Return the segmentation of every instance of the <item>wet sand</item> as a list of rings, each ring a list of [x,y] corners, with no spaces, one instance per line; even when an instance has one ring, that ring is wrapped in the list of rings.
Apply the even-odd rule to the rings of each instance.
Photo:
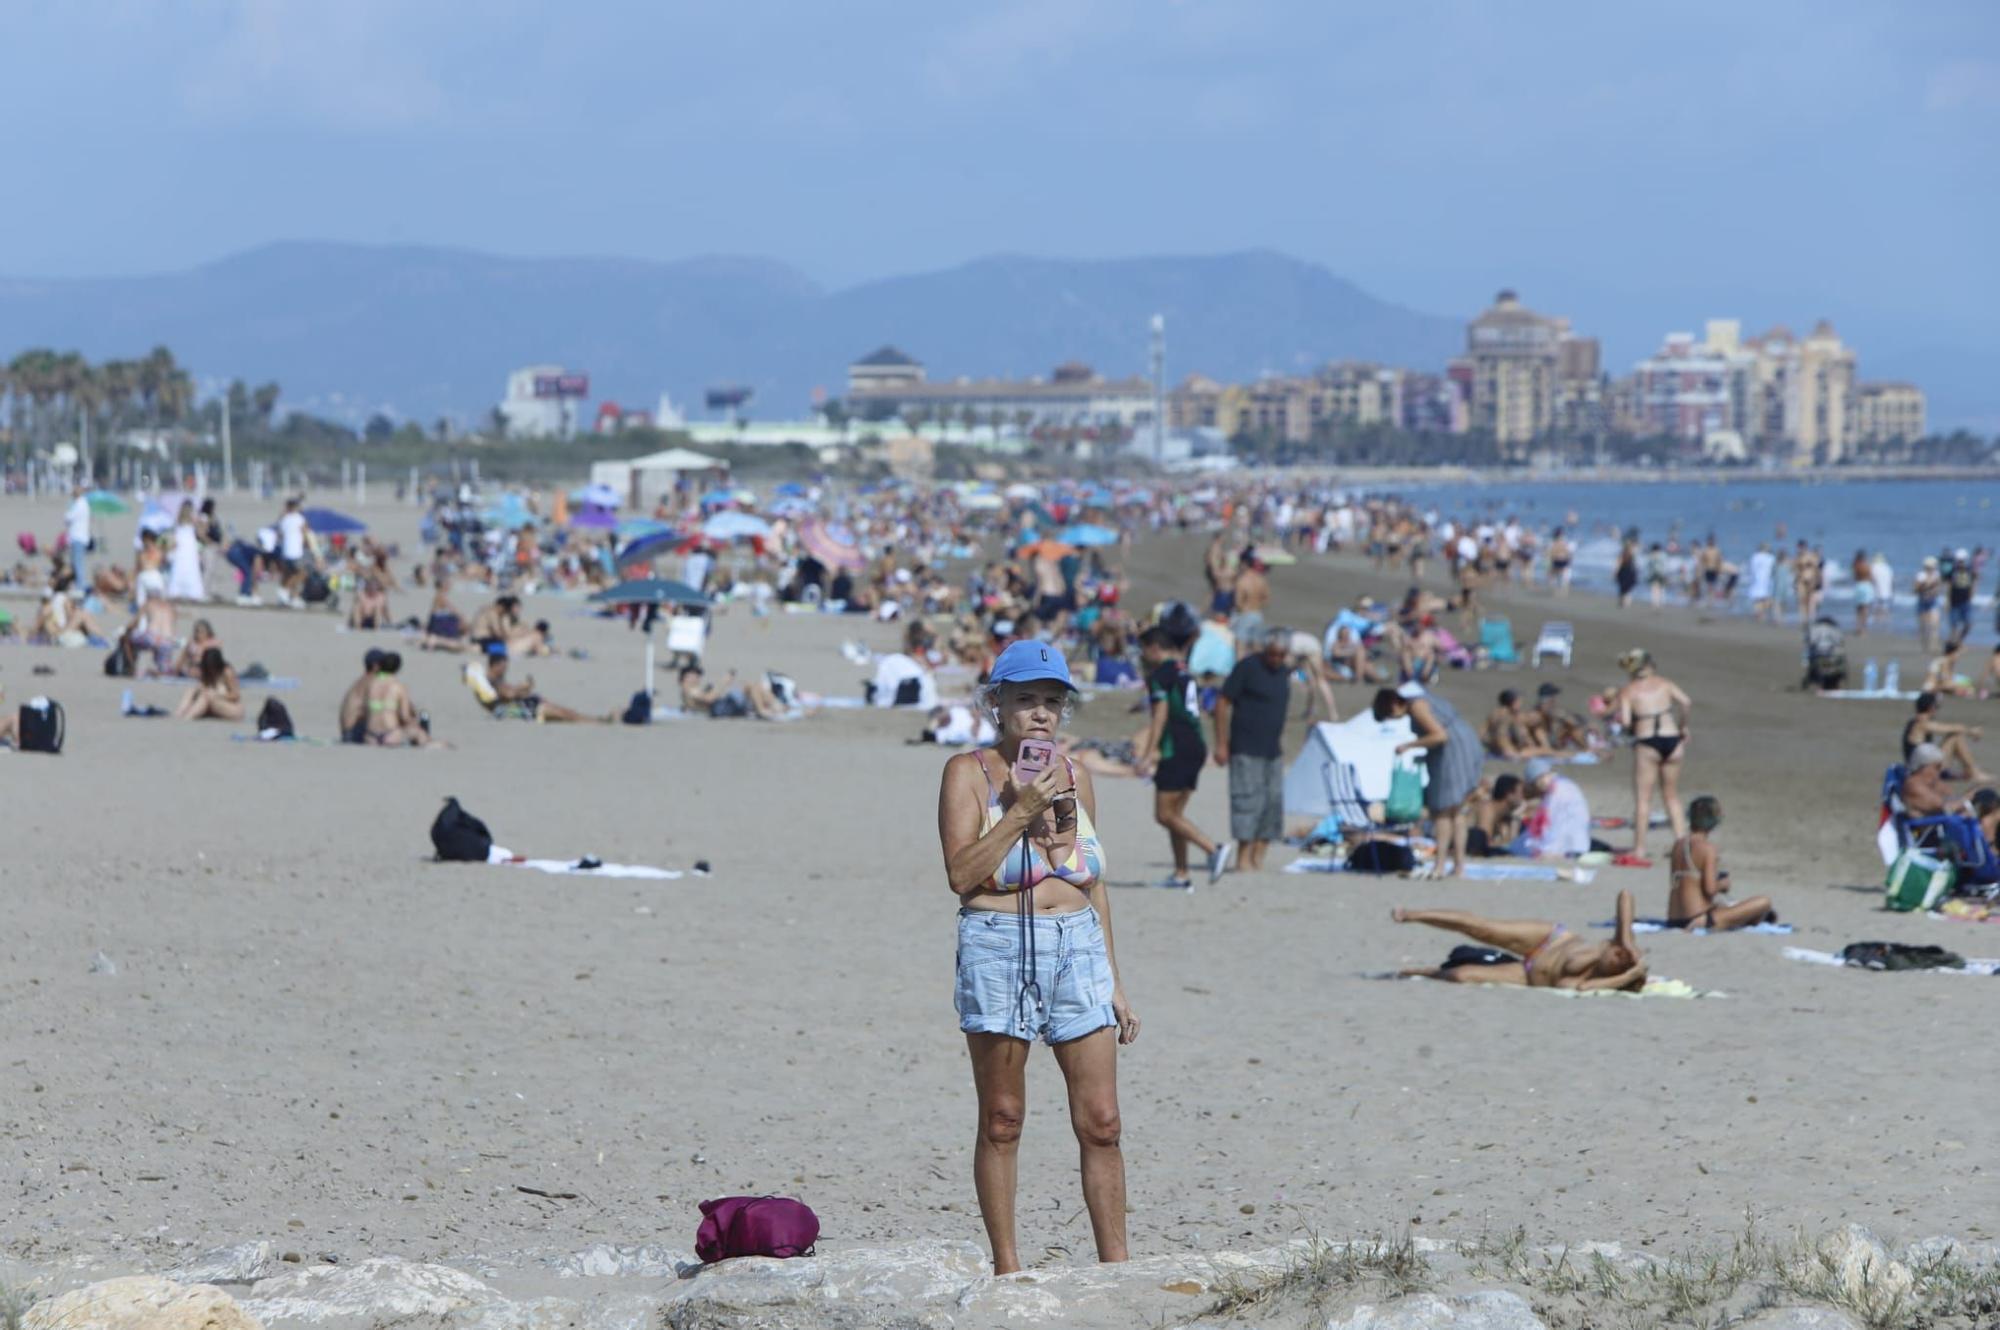
[[[0,647],[9,704],[46,690],[70,710],[65,755],[0,755],[12,812],[8,931],[0,957],[0,1126],[10,1158],[0,1252],[17,1272],[83,1258],[151,1269],[194,1249],[265,1237],[305,1254],[453,1259],[617,1241],[691,1245],[699,1199],[743,1191],[796,1193],[820,1212],[826,1247],[981,1235],[968,1177],[974,1102],[951,1007],[952,911],[932,827],[941,752],[904,745],[920,716],[838,711],[788,725],[687,720],[639,730],[488,721],[456,679],[460,659],[406,650],[405,677],[453,751],[409,753],[231,741],[239,726],[120,719],[99,652]],[[1796,633],[1524,593],[1502,597],[1525,647],[1543,617],[1577,624],[1575,669],[1549,672],[1577,707],[1628,645],[1646,646],[1697,701],[1687,787],[1726,801],[1722,848],[1743,893],[1771,892],[1798,937],[1645,938],[1656,971],[1729,996],[1709,1001],[1580,999],[1366,977],[1443,957],[1449,936],[1389,923],[1391,905],[1448,906],[1589,925],[1630,885],[1646,914],[1665,906],[1666,870],[1607,870],[1590,886],[1240,874],[1192,896],[1130,886],[1165,872],[1166,848],[1138,782],[1099,782],[1121,969],[1146,1033],[1120,1065],[1135,1254],[1262,1244],[1306,1231],[1621,1240],[1657,1249],[1727,1240],[1751,1215],[1776,1228],[1866,1222],[1885,1238],[1995,1237],[1980,980],[1863,973],[1788,963],[1779,950],[1881,937],[2000,954],[2000,931],[1881,913],[1874,804],[1906,708],[1798,695]],[[326,613],[209,608],[232,660],[303,679],[284,697],[303,733],[322,738],[372,636],[340,634]],[[1036,1056],[1021,1171],[1022,1248],[1029,1260],[1091,1257],[1057,1073]],[[861,673],[837,654],[844,635],[889,648],[895,628],[734,609],[719,620],[716,664],[784,670],[818,692],[856,694]],[[713,869],[713,877],[633,883],[428,863],[427,825],[444,795],[457,795],[518,852]],[[546,596],[529,607],[591,658],[532,663],[548,696],[594,712],[622,707],[641,676],[639,638]],[[1278,570],[1273,618],[1316,630],[1339,603],[1402,585],[1338,559]],[[1135,602],[1196,589],[1201,540],[1165,536],[1131,557]],[[1630,814],[1624,758],[1576,773],[1598,813]],[[1442,689],[1470,717],[1526,672],[1451,676]],[[1128,696],[1104,694],[1078,717],[1084,733],[1129,734]],[[1205,828],[1226,826],[1224,779],[1211,771],[1191,808]],[[6,500],[11,527],[54,531],[59,508]],[[366,510],[414,549],[413,509]],[[170,707],[179,685],[139,683],[139,697]],[[225,501],[225,516],[245,525],[263,509]],[[421,614],[429,598],[405,591],[394,610]]]

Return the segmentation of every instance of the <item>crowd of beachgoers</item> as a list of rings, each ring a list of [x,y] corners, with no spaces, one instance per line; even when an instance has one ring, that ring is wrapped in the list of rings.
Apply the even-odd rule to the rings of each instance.
[[[1014,1266],[1010,1189],[1024,1050],[1037,1036],[1057,1046],[1070,1086],[1100,1253],[1124,1253],[1112,1051],[1141,1028],[1117,976],[1094,788],[1103,779],[1145,782],[1171,869],[1155,886],[1183,892],[1272,866],[1275,846],[1299,846],[1290,870],[1396,873],[1425,882],[1532,874],[1587,885],[1606,867],[1657,871],[1646,918],[1623,875],[1607,937],[1456,909],[1398,909],[1393,917],[1467,938],[1420,978],[1577,991],[1653,992],[1644,932],[1784,931],[1770,896],[1736,889],[1718,843],[1728,797],[1693,785],[1695,700],[1644,647],[1574,666],[1567,685],[1506,671],[1546,651],[1573,665],[1567,632],[1518,643],[1495,598],[1539,593],[1553,612],[1572,590],[1573,528],[1460,518],[1403,499],[1249,478],[1177,489],[1139,484],[784,486],[674,490],[641,512],[606,488],[479,495],[453,487],[404,498],[422,509],[418,547],[399,549],[354,517],[288,496],[120,496],[78,487],[52,540],[23,532],[12,585],[40,595],[32,621],[5,627],[32,642],[101,653],[107,675],[185,681],[172,709],[123,704],[126,715],[250,722],[246,690],[269,671],[233,660],[209,605],[333,616],[360,650],[359,672],[340,698],[316,701],[340,742],[383,748],[448,748],[401,674],[405,653],[447,653],[476,706],[494,719],[576,724],[649,723],[670,718],[779,723],[856,706],[909,711],[908,742],[952,748],[940,789],[941,850],[961,911],[957,1009],[972,1052],[983,1125],[974,1169],[998,1269]],[[1952,549],[1917,571],[1917,604],[1948,628],[1884,784],[1884,857],[1953,863],[1959,891],[1983,896],[2000,883],[2000,798],[1978,760],[1979,728],[1944,718],[1944,698],[1979,690],[1952,665],[1969,632],[1979,556]],[[1615,584],[1622,600],[1707,605],[1745,596],[1757,617],[1821,623],[1819,552],[1758,548],[1742,573],[1710,540],[1679,555],[1626,534]],[[668,680],[610,708],[554,701],[537,688],[531,664],[567,648],[529,606],[567,595],[665,644]],[[711,676],[703,656],[709,628],[722,615],[848,615],[842,651],[857,673],[857,696],[818,697],[775,670]],[[1274,592],[1273,569],[1339,559],[1395,577],[1402,595],[1326,597],[1309,623],[1276,621],[1312,573]],[[1149,541],[1201,546],[1200,579],[1137,603],[1130,574]],[[1629,763],[1631,806],[1593,810],[1576,769]],[[1315,798],[1294,801],[1301,719],[1331,757]],[[1075,696],[1109,697],[1124,720],[1081,739],[1064,730]],[[1199,825],[1188,809],[1204,777],[1227,783],[1227,827]],[[1490,679],[1490,703],[1461,712],[1439,686],[1452,677]],[[293,720],[274,694],[252,723],[261,739],[294,738]],[[129,504],[140,508],[132,549],[113,548],[100,529]],[[1889,591],[1885,560],[1857,558],[1853,576]],[[1101,956],[1102,965],[1045,971],[1049,956]],[[1842,679],[1807,680],[1837,696]]]

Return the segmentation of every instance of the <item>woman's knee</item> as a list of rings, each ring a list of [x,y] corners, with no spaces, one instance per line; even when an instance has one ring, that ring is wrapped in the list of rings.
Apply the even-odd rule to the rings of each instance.
[[[1089,1147],[1109,1149],[1119,1147],[1123,1128],[1117,1102],[1112,1102],[1082,1106],[1073,1114],[1073,1128],[1080,1143]]]
[[[1010,1100],[985,1104],[981,1112],[981,1137],[987,1144],[1005,1148],[1012,1148],[1020,1140],[1025,1120],[1025,1102]]]

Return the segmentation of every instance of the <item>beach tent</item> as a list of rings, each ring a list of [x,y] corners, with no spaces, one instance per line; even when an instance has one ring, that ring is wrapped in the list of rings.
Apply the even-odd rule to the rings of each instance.
[[[650,508],[659,498],[677,488],[684,475],[700,476],[704,483],[719,483],[726,480],[730,466],[726,461],[684,448],[674,448],[628,460],[594,462],[591,467],[590,482],[607,486],[622,498],[628,506],[643,509]]]
[[[1372,803],[1388,798],[1393,770],[1399,761],[1410,767],[1418,764],[1414,754],[1396,755],[1395,747],[1415,737],[1408,717],[1377,722],[1371,710],[1345,721],[1318,723],[1308,734],[1302,751],[1287,770],[1283,790],[1285,819],[1316,822],[1331,811],[1327,770],[1331,763],[1344,762],[1354,766],[1356,787],[1363,800]]]

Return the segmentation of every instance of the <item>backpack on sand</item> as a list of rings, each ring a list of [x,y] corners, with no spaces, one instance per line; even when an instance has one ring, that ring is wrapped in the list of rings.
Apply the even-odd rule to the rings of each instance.
[[[735,1196],[700,1202],[703,1218],[696,1237],[696,1254],[705,1264],[741,1255],[789,1258],[812,1254],[819,1232],[819,1221],[813,1211],[799,1200],[774,1196],[757,1197]]]
[[[296,737],[292,720],[286,707],[276,697],[268,697],[257,717],[258,737],[263,740],[291,739]]]
[[[494,840],[485,824],[462,808],[456,798],[447,798],[431,829],[431,836],[438,860],[444,861],[486,863]]]
[[[644,725],[651,723],[653,703],[652,695],[648,690],[635,693],[621,717],[623,723],[633,725]]]
[[[17,724],[17,744],[19,751],[57,754],[61,752],[65,738],[66,720],[63,704],[39,695],[20,707]]]

